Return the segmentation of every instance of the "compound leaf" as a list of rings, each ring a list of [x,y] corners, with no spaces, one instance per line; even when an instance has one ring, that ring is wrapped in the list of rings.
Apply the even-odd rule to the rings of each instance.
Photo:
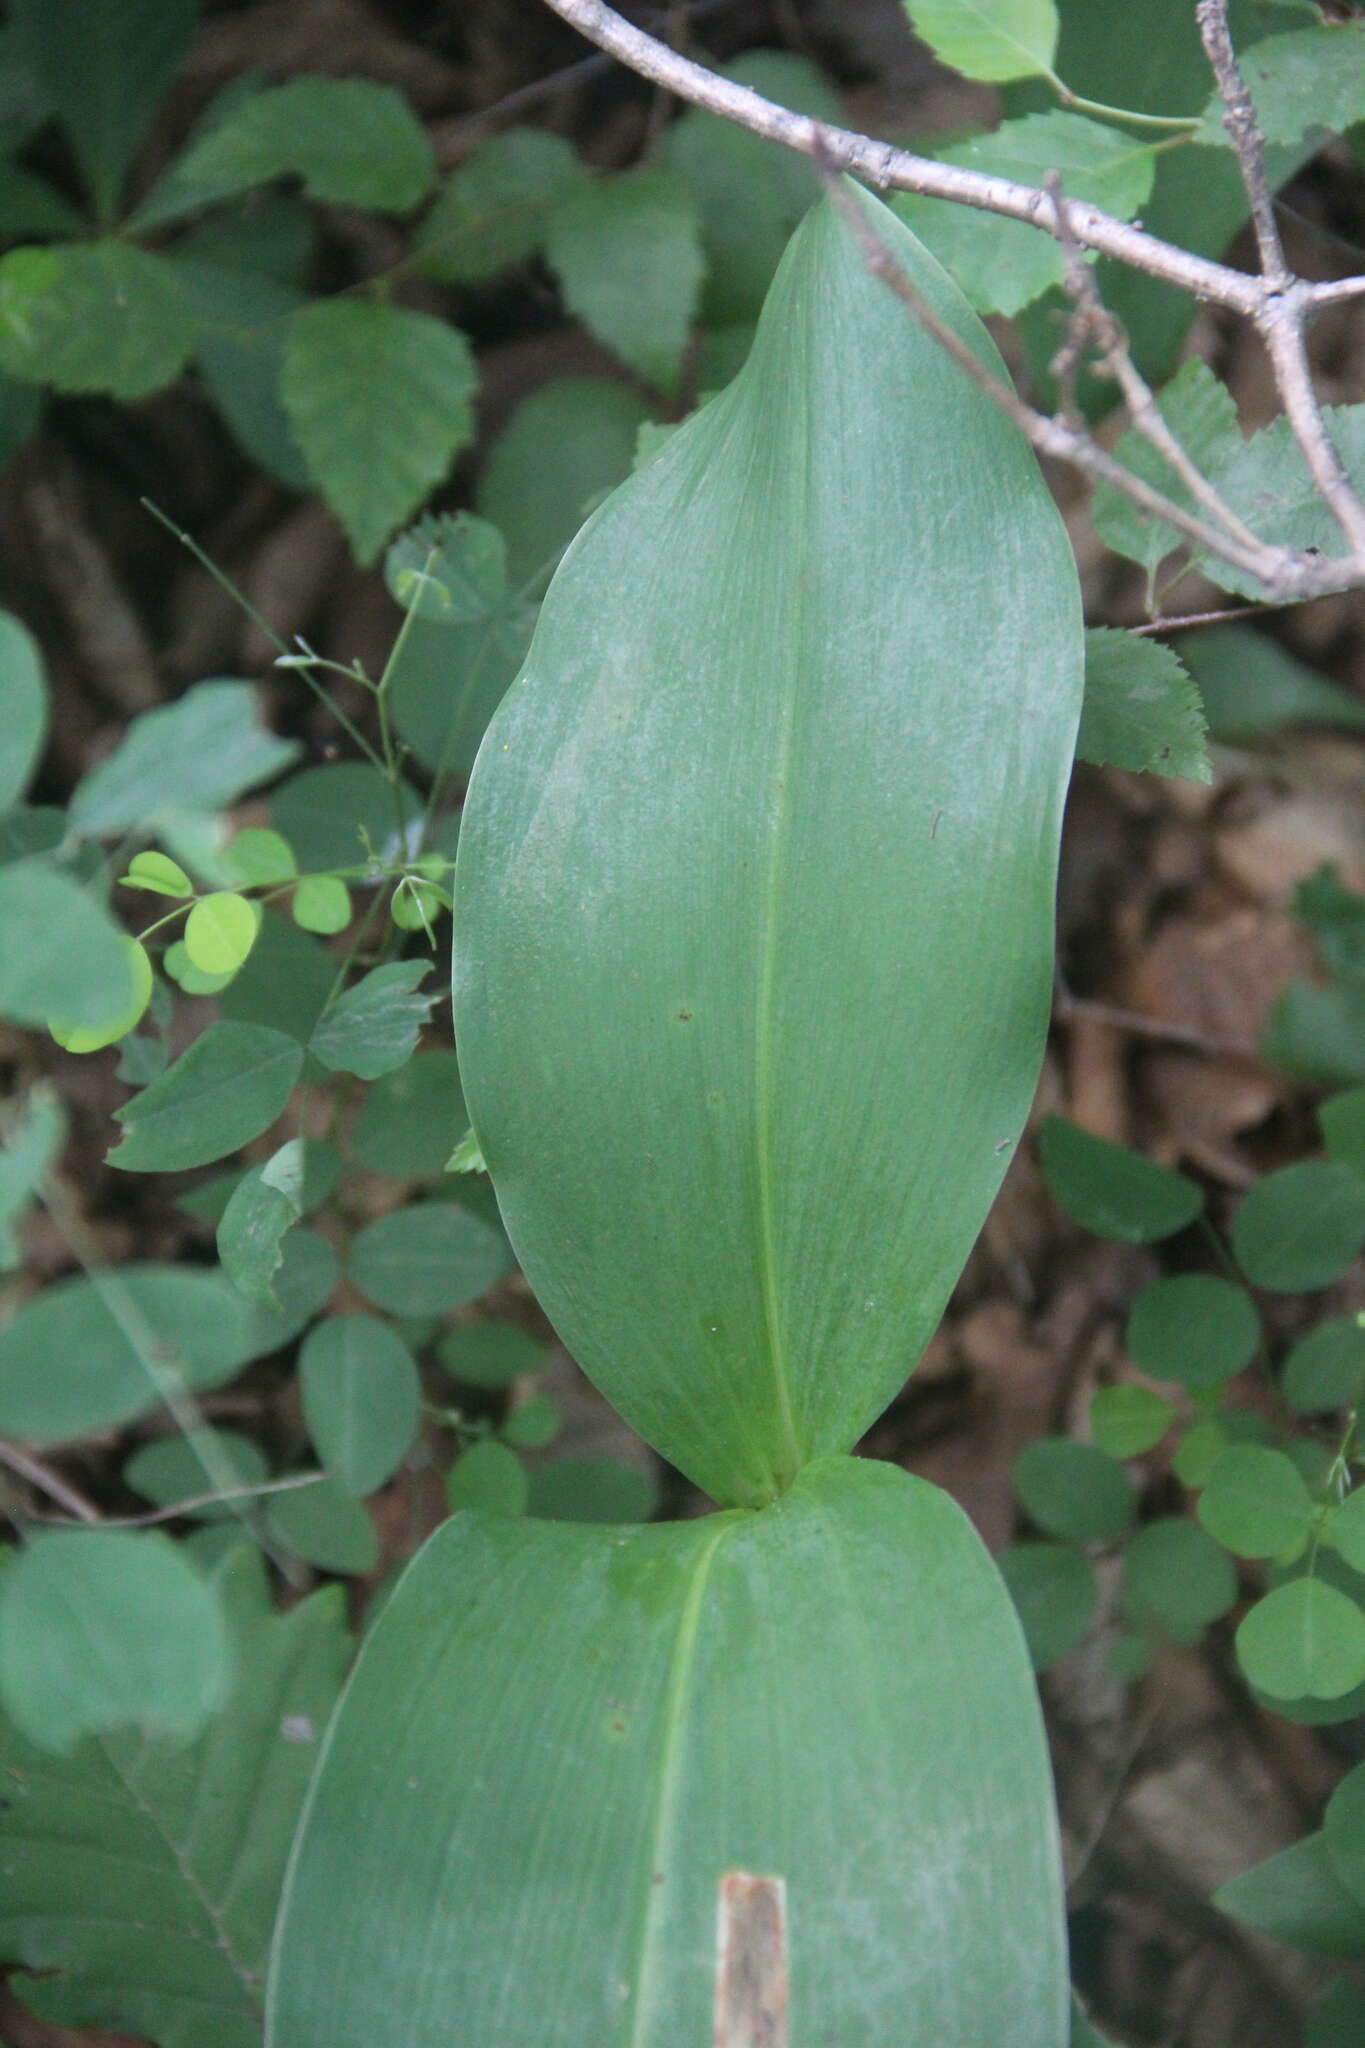
[[[279,1617],[271,1612],[258,1559],[238,1545],[217,1572],[235,1675],[222,1707],[192,1747],[147,1735],[120,1734],[86,1742],[67,1759],[52,1760],[0,1723],[8,1803],[0,1825],[7,1879],[0,1909],[0,1949],[31,1972],[17,1986],[31,2009],[64,2026],[109,2028],[154,2040],[160,2048],[259,2048],[264,1968],[285,1861],[322,1732],[339,1686],[348,1646],[338,1594],[324,1591]]]
[[[361,563],[372,563],[391,534],[443,479],[454,455],[472,436],[476,370],[468,342],[458,330],[427,314],[372,300],[334,298],[304,306],[289,321],[281,388],[290,426],[314,481],[343,524]]]

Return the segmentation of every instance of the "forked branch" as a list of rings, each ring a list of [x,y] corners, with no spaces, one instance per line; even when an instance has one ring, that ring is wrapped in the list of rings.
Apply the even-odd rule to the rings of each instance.
[[[868,262],[961,366],[1015,421],[1037,449],[1116,487],[1143,511],[1163,519],[1197,547],[1254,576],[1270,602],[1296,601],[1365,583],[1365,511],[1328,432],[1311,380],[1303,330],[1317,308],[1365,294],[1365,275],[1314,284],[1294,276],[1285,260],[1264,168],[1264,142],[1227,33],[1226,0],[1196,0],[1200,29],[1225,109],[1225,121],[1245,182],[1263,268],[1258,276],[1197,256],[1076,199],[1064,201],[1057,186],[1036,188],[914,154],[851,130],[826,126],[713,73],[634,26],[601,0],[546,0],[546,4],[601,49],[675,95],[817,162]],[[1103,352],[1138,429],[1162,454],[1201,510],[1193,513],[1120,464],[1075,420],[1030,408],[937,318],[833,174],[845,171],[876,186],[950,200],[1023,222],[1057,238],[1073,258],[1080,249],[1101,253],[1252,319],[1265,339],[1287,416],[1308,470],[1348,544],[1342,557],[1330,559],[1261,541],[1220,497],[1171,434],[1116,328]],[[1069,260],[1073,298],[1098,330],[1097,299],[1081,285]]]

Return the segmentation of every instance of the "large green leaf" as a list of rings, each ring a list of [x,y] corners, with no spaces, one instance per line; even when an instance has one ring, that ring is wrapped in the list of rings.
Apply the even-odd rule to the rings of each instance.
[[[1359,22],[1323,24],[1268,38],[1240,54],[1241,70],[1251,93],[1260,129],[1268,142],[1293,143],[1306,134],[1330,130],[1343,131],[1365,118],[1365,28]],[[1211,96],[1200,126],[1202,140],[1225,142],[1223,99],[1216,93]]]
[[[665,2048],[717,2039],[761,2040],[738,2028],[743,1957],[779,2009],[790,2003],[793,2041],[842,2048],[940,2048],[1009,2042],[1063,2048],[1069,2020],[1059,1878],[1046,1760],[1023,1641],[1002,1585],[962,1515],[942,1492],[891,1468],[837,1457],[811,1468],[770,1508],[663,1526],[595,1528],[464,1513],[443,1527],[410,1570],[370,1636],[328,1739],[282,1907],[270,1994],[270,2048],[446,2048],[453,2037],[509,2048]]]
[[[457,1030],[469,1107],[519,1259],[573,1354],[640,1431],[719,1500],[768,1499],[810,1455],[848,1447],[891,1396],[927,1341],[1024,1124],[1047,1018],[1058,816],[1080,707],[1082,644],[1074,565],[1034,462],[1014,430],[870,274],[834,208],[823,205],[800,230],[778,274],[747,369],[606,504],[572,551],[549,594],[525,672],[490,726],[471,784],[458,861]],[[863,197],[868,216],[943,315],[992,362],[991,344],[945,274],[883,207]]]
[[[549,222],[546,246],[548,260],[558,274],[568,309],[651,383],[669,392],[676,387],[690,324],[696,307],[704,266],[696,213],[686,184],[671,172],[647,169],[577,184],[557,206]]]
[[[136,990],[131,953],[99,898],[64,871],[41,859],[13,863],[0,876],[0,1015],[27,1025],[43,1025],[52,1017],[66,1025],[94,1027],[128,1009]]]
[[[151,830],[158,821],[185,812],[220,809],[248,789],[281,773],[300,753],[297,743],[279,738],[261,724],[259,695],[248,682],[219,678],[194,685],[176,700],[137,717],[116,749],[81,778],[71,800],[71,821],[76,832],[93,837]]]
[[[6,1801],[0,1825],[6,1879],[0,1909],[0,1955],[44,1975],[21,1979],[17,1988],[31,2008],[64,2025],[109,2028],[172,2048],[259,2048],[264,1966],[285,1859],[321,1734],[341,1677],[347,1642],[339,1594],[325,1591],[280,1618],[271,1613],[258,1557],[239,1546],[218,1574],[235,1658],[235,1685],[222,1710],[191,1749],[179,1741],[121,1734],[85,1742],[68,1760],[45,1756],[0,1722]]]

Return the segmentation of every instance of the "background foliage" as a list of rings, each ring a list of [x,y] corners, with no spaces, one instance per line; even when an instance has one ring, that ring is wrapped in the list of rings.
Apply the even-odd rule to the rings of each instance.
[[[260,1971],[288,1835],[345,1651],[338,1580],[367,1624],[399,1563],[447,1507],[630,1521],[688,1494],[593,1414],[518,1276],[465,1119],[444,999],[459,802],[483,730],[523,657],[547,581],[585,513],[743,362],[776,259],[816,191],[808,166],[698,111],[673,109],[602,65],[516,99],[584,52],[527,10],[317,6],[292,29],[268,7],[12,0],[0,36],[0,427],[9,547],[0,638],[0,1010],[10,1094],[0,1155],[0,1427],[16,1542],[2,1577],[0,1693],[23,1874],[0,1918],[28,2010],[171,2043],[257,2040]],[[1358,1255],[1365,1232],[1365,870],[1358,830],[1361,641],[1351,604],[1170,634],[1131,629],[1257,592],[1103,491],[1088,516],[1061,482],[1093,619],[1064,925],[1060,1051],[1044,1082],[1041,1169],[1059,1208],[1128,1263],[1094,1266],[1036,1190],[1004,1283],[968,1269],[963,1317],[1081,1269],[1113,1341],[1052,1387],[1011,1464],[1024,1527],[1002,1559],[1040,1667],[1101,1654],[1120,1701],[1148,1699],[1195,1642],[1258,1727],[1317,1726],[1320,1767],[1282,1765],[1299,1831],[1293,1885],[1252,1872],[1219,1894],[1230,1914],[1328,1956],[1360,1957],[1365,1812],[1351,1776],[1365,1694],[1365,1555],[1355,1414],[1365,1376]],[[695,8],[694,37],[728,74],[830,120],[848,108],[950,160],[1032,181],[1061,167],[1068,191],[1215,254],[1239,232],[1245,207],[1184,0],[1146,7],[1141,67],[1105,7],[1023,0],[1004,38],[972,7],[893,8]],[[1096,272],[1185,442],[1257,531],[1327,546],[1322,513],[1245,353],[1185,299],[1103,261]],[[1321,275],[1361,241],[1362,28],[1303,0],[1233,8],[1290,228]],[[1064,319],[1057,245],[1023,227],[928,199],[896,206],[989,316],[1026,388],[1048,395]],[[1250,914],[1263,971],[1221,997],[1170,964],[1173,930],[1219,934]],[[1150,2012],[1112,1966],[1115,1917],[1078,1900],[1080,1974],[1115,2027],[1143,2039]],[[1358,342],[1324,320],[1337,432],[1365,470]],[[933,1351],[878,1451],[922,1451],[944,1383]],[[130,1925],[93,1932],[77,1920],[110,1852],[131,1858]],[[1227,1950],[1282,2032],[1305,1987]],[[1360,1990],[1343,1978],[1312,2021],[1315,2048],[1354,2038]],[[1101,418],[1113,389],[1083,373],[1075,403]],[[1133,847],[1150,881],[1116,910]],[[1011,1534],[1000,1472],[985,1524]],[[1150,450],[1122,450],[1179,498]]]

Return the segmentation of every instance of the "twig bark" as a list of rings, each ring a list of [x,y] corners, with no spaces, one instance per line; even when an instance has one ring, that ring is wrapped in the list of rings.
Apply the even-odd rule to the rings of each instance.
[[[953,200],[1024,222],[1056,237],[1056,218],[1046,192],[1002,178],[925,158],[855,131],[826,126],[777,104],[749,88],[724,79],[666,47],[599,0],[546,0],[547,5],[588,39],[632,69],[680,97],[811,158],[822,152],[841,168],[883,189],[903,190]],[[1110,216],[1088,202],[1073,204],[1073,231],[1082,244],[1209,300],[1255,318],[1268,289],[1263,279],[1193,254]],[[1305,283],[1299,286],[1305,308],[1365,292],[1365,276],[1320,285]]]
[[[1259,277],[1197,256],[1080,201],[1060,205],[1058,193],[918,156],[853,131],[826,126],[707,70],[630,23],[602,0],[545,0],[552,10],[608,54],[675,95],[817,161],[833,190],[835,170],[850,173],[882,189],[904,190],[963,203],[1029,224],[1071,247],[1096,251],[1253,319],[1267,343],[1288,418],[1311,475],[1349,545],[1345,557],[1329,560],[1262,541],[1232,512],[1175,441],[1135,368],[1119,350],[1111,363],[1137,424],[1164,456],[1209,518],[1194,515],[1117,462],[1071,419],[1045,415],[1026,405],[936,317],[845,192],[840,201],[866,259],[969,376],[1012,418],[1036,448],[1106,482],[1203,549],[1254,577],[1271,601],[1298,601],[1365,583],[1365,512],[1328,433],[1309,373],[1303,329],[1317,307],[1365,293],[1365,275],[1317,285],[1291,275],[1284,259],[1263,164],[1264,146],[1227,32],[1225,0],[1198,0],[1199,22],[1227,111],[1225,119],[1246,182],[1264,267]]]
[[[1039,453],[1070,463],[1098,481],[1112,484],[1141,509],[1165,521],[1198,546],[1254,576],[1269,592],[1300,599],[1341,588],[1341,564],[1254,543],[1251,547],[1183,507],[1116,460],[1083,429],[1062,418],[1040,412],[1019,398],[1011,386],[993,373],[929,305],[892,252],[885,245],[833,166],[823,165],[821,174],[869,269],[881,278],[964,372],[1011,419]]]
[[[1224,106],[1223,123],[1236,157],[1247,196],[1260,257],[1264,287],[1255,318],[1270,353],[1276,381],[1290,425],[1313,480],[1353,553],[1365,561],[1365,505],[1354,489],[1324,421],[1311,377],[1304,337],[1305,287],[1290,270],[1281,240],[1264,159],[1264,142],[1251,97],[1235,55],[1227,20],[1227,0],[1198,0],[1196,15],[1201,37]]]

